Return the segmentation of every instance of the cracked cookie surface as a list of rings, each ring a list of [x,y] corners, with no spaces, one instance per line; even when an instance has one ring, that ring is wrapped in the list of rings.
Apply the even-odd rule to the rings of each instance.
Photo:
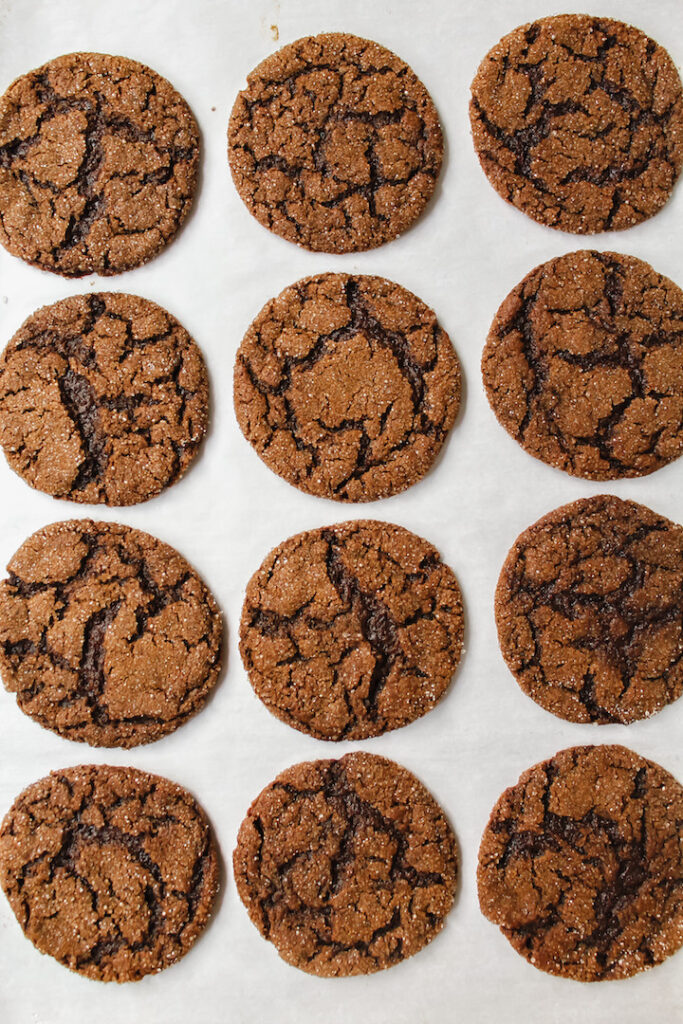
[[[0,669],[6,689],[15,694],[20,708],[40,724],[64,737],[97,746],[126,747],[154,741],[176,729],[202,708],[219,674],[223,622],[213,596],[188,563],[174,549],[146,533],[118,524],[82,520],[56,523],[36,532],[20,547],[8,565],[9,576],[0,583]]]
[[[495,604],[499,643],[506,662],[522,689],[545,709],[569,721],[626,724],[650,716],[679,697],[683,691],[683,528],[641,505],[606,495],[580,500],[552,511],[520,535],[506,558],[498,583]]]
[[[175,235],[189,211],[196,187],[199,152],[199,131],[187,103],[164,78],[142,64],[124,57],[93,53],[71,53],[55,59],[15,80],[0,100],[0,241],[9,252],[36,266],[71,278],[92,273],[111,275],[137,267],[154,257]]]
[[[124,506],[147,500],[180,478],[196,456],[207,428],[209,396],[207,374],[202,354],[185,329],[173,316],[151,301],[123,293],[98,293],[71,297],[41,309],[27,319],[0,356],[0,441],[11,467],[33,487],[57,497],[79,502]]]
[[[499,927],[515,949],[536,967],[549,973],[585,982],[625,978],[662,962],[683,944],[683,788],[674,777],[658,765],[619,745],[572,747],[524,772],[517,784],[504,792],[493,810],[480,846],[478,873],[479,902],[483,914]]]
[[[265,59],[247,78],[248,86],[237,97],[229,121],[228,150],[232,177],[240,197],[259,222],[281,237],[315,251],[342,253],[366,250],[395,239],[419,217],[433,193],[442,163],[443,139],[436,109],[424,85],[401,59],[375,42],[342,33],[331,33],[300,39]]]
[[[462,599],[457,579],[432,545],[401,527],[381,522],[359,520],[297,534],[274,549],[248,583],[242,614],[240,652],[255,692],[273,714],[295,728],[324,740],[355,740],[374,736],[413,722],[434,707],[448,687],[460,657],[464,632]]]
[[[402,766],[381,757],[358,752],[339,759],[299,763],[280,774],[253,802],[240,830],[233,860],[236,886],[250,917],[262,935],[272,941],[283,960],[310,973],[330,977],[364,974],[386,968],[416,953],[441,930],[454,899],[458,869],[457,843],[443,812],[424,786]]]
[[[507,296],[493,321],[482,356],[482,374],[489,402],[500,424],[531,455],[572,475],[597,480],[647,475],[679,457],[683,448],[683,290],[640,259],[615,253],[581,250],[549,261],[532,270]]]
[[[655,214],[668,199],[683,165],[683,89],[676,67],[666,51],[638,29],[618,21],[575,14],[548,17],[520,27],[503,38],[485,57],[472,84],[470,117],[475,149],[490,183],[502,197],[541,224],[580,234],[627,228]]]
[[[189,792],[169,780],[133,768],[85,765],[56,771],[28,787],[17,798],[0,827],[0,881],[21,928],[37,948],[70,969],[95,980],[127,982],[164,969],[188,952],[208,922],[219,884],[218,856],[208,819]]]
[[[270,469],[307,493],[342,501],[363,502],[398,494],[425,475],[436,457],[456,417],[460,399],[460,365],[448,336],[440,327],[432,310],[408,290],[379,277],[328,273],[298,281],[267,303],[246,333],[237,355],[234,382],[235,411],[241,430]]]

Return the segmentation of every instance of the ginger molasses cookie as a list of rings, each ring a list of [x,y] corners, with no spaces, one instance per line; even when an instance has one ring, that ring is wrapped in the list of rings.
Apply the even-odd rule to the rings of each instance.
[[[0,828],[0,881],[21,927],[36,947],[72,970],[96,980],[126,982],[166,968],[186,954],[207,924],[219,885],[219,857],[208,819],[189,792],[167,779],[132,768],[84,765],[56,771],[25,789],[12,805]]]
[[[334,977],[371,973],[390,966],[418,952],[441,930],[454,899],[459,864],[455,837],[439,805],[416,778],[399,764],[361,751],[339,759],[299,763],[281,773],[253,802],[241,827],[233,859],[237,889],[253,923],[285,961],[314,975]]]
[[[152,259],[172,239],[189,211],[195,191],[199,154],[199,129],[186,102],[165,79],[144,65],[124,57],[93,53],[72,53],[57,58],[17,79],[0,99],[0,241],[9,252],[37,266],[72,278],[92,273],[109,275],[132,269]]]
[[[570,503],[549,513],[519,536],[508,555],[498,581],[495,605],[499,640],[503,656],[523,690],[545,709],[570,721],[625,724],[651,716],[683,693],[683,528],[643,506],[607,494]]]
[[[118,524],[81,520],[51,524],[28,538],[9,562],[9,576],[0,583],[0,670],[6,689],[16,694],[19,707],[43,726],[67,738],[99,746],[130,747],[155,740],[171,732],[202,708],[220,672],[222,621],[213,596],[188,563],[174,549],[146,533]]]
[[[0,356],[0,441],[11,467],[31,485],[56,497],[79,502],[125,506],[149,499],[180,478],[194,459],[207,429],[209,396],[207,373],[201,352],[182,325],[169,313],[149,300],[118,292],[74,296],[38,310],[23,323]]]
[[[570,747],[523,773],[517,784],[504,792],[494,808],[480,845],[478,875],[479,900],[482,913],[498,926],[516,950],[534,966],[549,973],[584,982],[625,978],[662,962],[683,944],[683,845],[680,826],[683,819],[683,788],[669,772],[620,745]]]
[[[518,28],[503,38],[484,58],[472,85],[470,116],[475,148],[489,181],[501,196],[538,222],[561,230],[582,234],[627,228],[652,216],[666,203],[683,166],[683,89],[677,69],[665,49],[636,28],[611,19],[571,14],[544,18]]]
[[[364,739],[406,725],[432,709],[446,691],[459,660],[463,641],[463,606],[457,579],[431,544],[401,527],[383,522],[358,520],[297,534],[272,551],[248,584],[242,615],[240,652],[255,691],[271,712],[291,726],[323,740]]]
[[[482,371],[487,397],[500,424],[531,455],[574,476],[602,480],[646,475],[677,458],[683,450],[683,290],[641,260],[615,253],[583,250],[553,259],[535,268],[511,291],[496,314],[483,352]]]
[[[400,493],[427,473],[456,417],[460,398],[460,366],[447,333],[440,327],[432,310],[409,291],[381,277],[327,273],[298,281],[267,303],[249,328],[237,354],[234,382],[235,411],[241,430],[270,469],[307,493],[343,501],[364,502]]]
[[[258,221],[275,233],[310,250],[334,253],[368,250],[396,238],[419,217],[433,192],[442,163],[443,141],[438,116],[430,95],[411,69],[393,53],[374,42],[343,33],[331,33],[300,39],[265,59],[247,78],[247,88],[238,95],[231,114],[228,133],[230,170],[239,195]]]

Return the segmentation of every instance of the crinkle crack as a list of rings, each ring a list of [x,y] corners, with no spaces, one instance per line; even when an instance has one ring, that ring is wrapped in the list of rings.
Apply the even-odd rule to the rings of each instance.
[[[480,162],[492,185],[503,197],[539,222],[567,231],[586,233],[626,228],[653,215],[665,203],[683,166],[683,90],[676,68],[665,50],[635,28],[616,21],[578,15],[565,15],[541,19],[506,36],[484,59],[473,82],[470,111],[474,140]]]

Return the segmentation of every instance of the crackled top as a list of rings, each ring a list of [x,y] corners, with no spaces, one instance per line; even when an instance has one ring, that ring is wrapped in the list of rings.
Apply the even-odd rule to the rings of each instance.
[[[433,708],[447,688],[460,657],[463,638],[463,608],[458,582],[432,545],[402,527],[380,522],[359,520],[297,534],[271,552],[249,582],[242,612],[240,650],[256,694],[275,715],[294,727],[324,740],[361,739],[406,725]]]
[[[600,480],[646,475],[678,457],[683,449],[683,290],[643,261],[622,254],[581,250],[551,260],[535,268],[511,291],[496,314],[483,352],[482,373],[488,399],[501,425],[531,455],[574,476]]]
[[[208,380],[202,353],[179,322],[169,313],[149,300],[121,293],[97,293],[70,297],[33,313],[16,333],[0,356],[0,440],[11,467],[33,486],[56,497],[79,502],[127,506],[148,499],[180,478],[193,460],[206,431],[208,416]]]
[[[398,493],[420,479],[429,469],[455,420],[460,398],[460,366],[451,343],[432,310],[408,290],[380,277],[329,273],[300,280],[266,304],[245,335],[237,355],[234,382],[235,410],[241,430],[270,469],[306,492],[342,501],[369,501]]]
[[[418,218],[433,192],[442,162],[443,142],[437,111],[423,84],[403,61],[377,43],[342,33],[331,33],[300,39],[265,59],[248,77],[248,87],[238,95],[231,114],[228,133],[230,168],[238,193],[256,219],[275,233],[310,250],[339,253],[367,250],[394,239]]]
[[[470,116],[475,148],[488,179],[499,194],[535,220],[555,228],[581,234],[627,228],[655,214],[667,200],[683,166],[683,89],[676,67],[666,51],[638,29],[611,19],[572,14],[548,17],[520,27],[503,38],[484,58],[472,85]]]
[[[8,565],[9,576],[0,583],[0,669],[5,687],[15,694],[20,708],[43,726],[67,738],[97,746],[128,747],[155,740],[177,728],[203,707],[219,673],[222,630],[221,617],[212,595],[189,564],[174,549],[146,533],[116,524],[82,520],[56,523],[36,532],[20,547]]]
[[[236,886],[251,919],[264,937],[272,941],[283,960],[312,974],[331,977],[365,974],[386,968],[416,953],[441,930],[454,898],[458,866],[455,837],[439,805],[416,778],[403,767],[382,757],[358,752],[337,760],[300,763],[284,771],[254,800],[240,829],[233,859]]]
[[[124,57],[93,53],[73,53],[59,57],[15,80],[0,100],[0,241],[12,254],[44,269],[72,278],[92,273],[111,275],[139,266],[154,257],[174,236],[189,211],[195,191],[199,153],[199,131],[187,103],[164,78],[142,64]]]
[[[0,881],[21,927],[37,948],[76,972],[101,981],[131,982],[173,964],[190,949],[207,923],[219,885],[218,856],[206,816],[190,794],[172,781],[131,768],[83,765],[54,772],[25,789],[15,801],[0,827]]]
[[[497,925],[518,952],[540,970],[581,981],[626,978],[663,961],[683,944],[683,787],[663,768],[623,747],[612,745],[569,748],[524,772],[515,786],[505,791],[494,808],[480,845],[478,875],[479,900],[482,913]]]
[[[683,694],[683,528],[641,505],[607,495],[580,500],[552,511],[519,536],[508,555],[498,581],[495,606],[500,646],[506,662],[523,689],[544,708],[570,721],[626,724],[650,716]]]

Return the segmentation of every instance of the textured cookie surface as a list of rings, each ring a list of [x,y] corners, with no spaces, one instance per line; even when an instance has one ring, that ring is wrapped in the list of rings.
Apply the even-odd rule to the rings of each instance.
[[[253,922],[286,962],[318,976],[344,976],[370,973],[390,966],[418,952],[442,927],[453,902],[457,876],[456,840],[438,804],[412,774],[394,762],[365,753],[352,753],[336,761],[318,761],[298,764],[281,773],[254,801],[240,829],[233,859],[236,886]]]
[[[503,656],[521,686],[540,706],[570,721],[626,724],[653,714],[683,693],[683,528],[643,506],[605,495],[577,501],[552,511],[520,535],[508,555],[498,582],[495,605],[499,640]]]
[[[189,792],[169,780],[130,768],[85,765],[54,772],[25,789],[11,807],[0,828],[0,881],[21,927],[35,946],[74,971],[100,981],[133,981],[171,965],[190,949],[207,923],[218,888],[218,858],[208,820]]]
[[[678,457],[683,449],[683,290],[640,259],[613,253],[582,250],[551,260],[534,269],[510,292],[495,316],[483,353],[482,374],[489,401],[501,425],[531,455],[574,476],[600,480],[646,475]]]
[[[74,296],[38,310],[21,326],[0,357],[0,440],[11,467],[31,485],[54,496],[80,502],[123,506],[147,500],[181,477],[197,453],[208,423],[208,377],[200,350],[176,319],[151,301],[118,292]]]
[[[454,421],[460,401],[460,367],[451,343],[430,309],[412,293],[380,277],[324,274],[296,282],[264,307],[245,335],[237,355],[234,383],[235,410],[240,427],[261,458],[275,472],[308,493],[344,501],[361,502],[386,497],[404,490],[427,473]]]
[[[237,96],[231,115],[228,134],[230,167],[237,192],[259,222],[283,238],[315,251],[343,253],[370,249],[395,238],[415,221],[433,193],[442,162],[443,142],[438,116],[428,92],[410,68],[393,53],[374,42],[339,32],[300,39],[267,58],[248,76],[248,87]]]
[[[55,59],[16,80],[0,100],[0,241],[12,254],[44,269],[68,276],[117,274],[145,263],[171,241],[189,211],[195,190],[199,153],[199,131],[187,103],[164,78],[142,64],[124,57],[90,53],[72,53]]]
[[[573,747],[526,771],[515,786],[505,791],[494,808],[480,845],[478,875],[479,900],[482,913],[497,925],[516,950],[538,969],[584,982],[624,978],[664,961],[683,944],[683,787],[665,770],[622,746]]]
[[[222,628],[221,618],[213,597],[192,568],[174,549],[145,533],[121,525],[80,520],[53,524],[30,536],[9,562],[9,577],[0,583],[0,669],[5,687],[16,695],[20,709],[44,726],[68,738],[100,746],[129,747],[157,739],[177,728],[203,706],[219,672]]]
[[[463,637],[463,607],[457,579],[430,544],[400,526],[361,520],[309,531],[290,538],[270,553],[248,585],[242,614],[240,651],[255,691],[270,710],[288,724],[324,740],[361,739],[403,726],[429,711],[436,704],[448,686],[459,659]]]
[[[655,214],[668,198],[683,166],[683,90],[678,72],[667,52],[639,30],[615,20],[573,14],[550,17],[519,27],[501,40],[484,59],[472,84],[470,116],[475,148],[489,181],[501,196],[539,222],[562,230],[581,234],[627,228]]]

